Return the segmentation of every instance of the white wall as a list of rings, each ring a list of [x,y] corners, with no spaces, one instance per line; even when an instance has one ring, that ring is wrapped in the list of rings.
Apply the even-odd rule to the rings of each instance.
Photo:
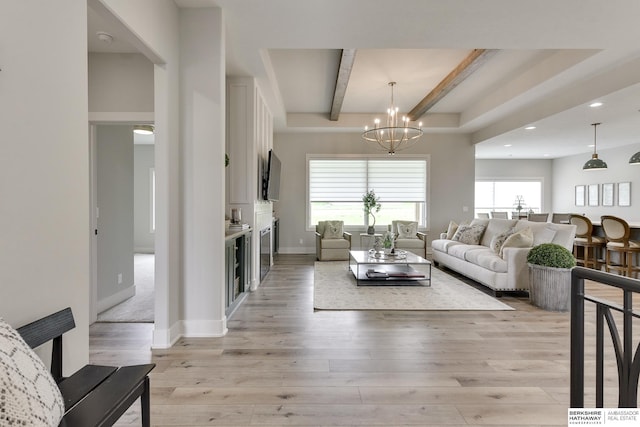
[[[315,253],[315,240],[313,231],[306,230],[306,154],[379,154],[384,153],[369,144],[365,144],[359,133],[277,133],[274,137],[274,150],[282,162],[280,201],[274,203],[275,216],[280,217],[280,253]],[[430,155],[430,166],[429,171],[430,193],[428,211],[429,241],[439,237],[440,232],[445,231],[450,220],[460,221],[473,218],[474,188],[474,149],[466,135],[438,134],[426,134],[417,144],[401,153],[409,155]]]
[[[154,253],[154,241],[155,233],[151,231],[151,174],[150,170],[154,167],[154,145],[134,145],[134,251],[138,253]]]
[[[97,130],[97,206],[99,213],[97,220],[97,291],[98,313],[103,311],[135,295],[133,256],[133,211],[134,190],[133,173],[133,127],[129,125],[98,125]]]
[[[227,332],[225,309],[225,235],[224,231],[225,207],[225,169],[224,165],[225,141],[225,81],[224,30],[221,10],[216,8],[184,9],[180,11],[180,45],[181,59],[180,78],[181,138],[183,142],[183,204],[184,220],[182,229],[184,245],[183,262],[184,266],[182,319],[184,336],[221,336]]]
[[[139,0],[135,2],[128,0],[91,0],[95,7],[112,14],[133,31],[140,42],[136,45],[142,53],[154,63],[154,117],[156,134],[155,139],[156,200],[155,283],[155,322],[153,346],[159,348],[170,347],[181,335],[180,310],[182,301],[181,286],[181,246],[180,179],[179,96],[179,11],[173,0]]]
[[[553,171],[553,160],[548,160],[476,160],[476,179],[530,179],[528,178],[542,179],[542,208],[541,212],[554,212],[552,197]],[[569,212],[555,209],[556,212]]]
[[[599,158],[605,161],[609,167],[605,170],[595,171],[584,171],[582,168],[585,162],[591,157],[590,153],[557,159],[553,163],[553,205],[555,210],[584,214],[593,221],[599,221],[601,215],[612,215],[621,217],[630,222],[640,222],[640,166],[629,165],[628,160],[632,155],[640,150],[640,143],[629,146],[607,150],[598,150]],[[617,207],[617,197],[614,197],[614,206],[610,207],[600,205],[596,206],[576,206],[574,197],[575,185],[599,184],[601,197],[601,183],[616,183],[620,182],[631,182],[631,207]]]
[[[88,60],[89,84],[89,112],[153,112],[154,94],[153,64],[147,58],[140,54],[128,53],[90,53]]]
[[[88,361],[89,286],[89,185],[86,3],[75,0],[46,1],[35,0],[26,2],[4,2],[0,16],[0,52],[2,52],[0,78],[0,195],[0,315],[13,325],[18,326],[69,306],[73,309],[77,327],[65,335],[64,358],[65,375],[75,371]]]

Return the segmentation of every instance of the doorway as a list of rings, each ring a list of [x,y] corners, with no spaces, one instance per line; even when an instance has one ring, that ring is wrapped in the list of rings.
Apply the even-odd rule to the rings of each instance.
[[[154,276],[155,257],[154,253],[155,217],[155,180],[153,135],[141,138],[134,134],[132,124],[103,124],[92,126],[91,138],[92,216],[92,320],[100,322],[154,322],[155,283]]]

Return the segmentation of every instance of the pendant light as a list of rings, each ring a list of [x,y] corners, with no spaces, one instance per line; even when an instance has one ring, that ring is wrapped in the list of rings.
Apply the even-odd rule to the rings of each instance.
[[[634,165],[640,165],[640,151],[638,152],[636,152],[629,160],[629,164]]]
[[[602,160],[598,158],[596,143],[596,138],[597,140],[596,134],[597,126],[602,123],[593,123],[592,126],[594,126],[594,152],[591,159],[586,162],[583,167],[583,170],[598,170],[607,169],[607,164]]]

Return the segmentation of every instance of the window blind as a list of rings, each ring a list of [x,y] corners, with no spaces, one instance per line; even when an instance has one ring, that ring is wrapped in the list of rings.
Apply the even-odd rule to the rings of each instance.
[[[351,159],[311,159],[309,163],[309,202],[327,201],[336,202],[361,202],[362,195],[372,188],[382,202],[424,202],[426,198],[426,160],[407,160],[403,159],[393,160]]]

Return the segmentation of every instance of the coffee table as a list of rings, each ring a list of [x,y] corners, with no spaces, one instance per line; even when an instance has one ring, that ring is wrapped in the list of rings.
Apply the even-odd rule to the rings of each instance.
[[[431,276],[431,262],[408,251],[398,251],[395,255],[378,253],[380,252],[370,251],[349,251],[349,268],[356,279],[357,285],[415,285],[430,286]]]

